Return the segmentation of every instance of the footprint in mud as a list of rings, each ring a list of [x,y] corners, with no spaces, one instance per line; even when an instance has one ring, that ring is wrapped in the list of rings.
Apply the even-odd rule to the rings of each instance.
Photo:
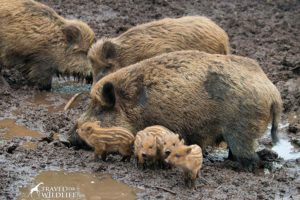
[[[125,184],[112,179],[110,175],[106,174],[93,174],[81,172],[53,171],[44,171],[35,177],[31,184],[30,184],[25,187],[20,189],[21,193],[17,199],[20,200],[35,199],[37,200],[42,199],[65,199],[96,200],[100,199],[111,200],[125,200],[136,199],[136,193],[140,191]]]

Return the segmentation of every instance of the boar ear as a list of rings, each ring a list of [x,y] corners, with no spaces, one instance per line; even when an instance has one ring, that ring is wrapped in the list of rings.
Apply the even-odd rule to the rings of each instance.
[[[109,41],[105,41],[103,44],[102,50],[101,54],[103,58],[108,59],[112,59],[116,57],[117,53],[116,49],[116,45],[113,42]]]
[[[190,147],[189,146],[186,150],[186,154],[192,153],[191,152],[192,148]]]
[[[108,82],[104,84],[102,91],[102,95],[105,105],[103,106],[111,108],[114,106],[116,101],[114,88],[113,84],[110,82]]]
[[[71,24],[64,26],[62,30],[65,36],[68,43],[68,44],[72,45],[73,44],[78,44],[81,40],[81,33],[79,29],[75,25]]]

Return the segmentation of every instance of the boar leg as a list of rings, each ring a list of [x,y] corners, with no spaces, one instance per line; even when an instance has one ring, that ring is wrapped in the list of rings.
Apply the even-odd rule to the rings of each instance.
[[[190,182],[189,184],[190,180],[189,173],[186,171],[184,171],[184,182],[187,188],[188,186],[189,188],[189,186]]]
[[[131,156],[132,155],[126,155],[122,157],[121,162],[130,162]]]
[[[98,159],[98,156],[101,155],[102,160],[105,161],[106,159],[106,153],[103,146],[101,145],[97,145],[96,144],[94,153],[95,157],[95,161],[99,160]]]
[[[229,147],[229,149],[231,149],[232,154],[246,170],[253,171],[257,168],[259,162],[259,158],[254,149],[254,139],[249,137],[245,137],[248,135],[251,136],[251,134],[249,133],[244,133],[233,134],[229,134],[225,135],[226,142],[228,143]]]
[[[119,153],[124,157],[120,160],[123,162],[128,161],[130,161],[131,155],[131,151],[130,146],[124,146],[120,148]]]
[[[228,159],[232,161],[237,161],[236,157],[233,155],[231,150],[229,147]]]
[[[8,83],[0,73],[0,85],[3,85],[8,88],[10,87]]]

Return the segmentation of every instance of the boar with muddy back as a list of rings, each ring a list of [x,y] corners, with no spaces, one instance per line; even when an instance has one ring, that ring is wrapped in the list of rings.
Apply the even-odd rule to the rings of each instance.
[[[82,79],[86,78],[90,83],[92,79],[92,70],[91,65],[87,57],[88,50],[95,40],[95,34],[88,25],[83,22],[75,20],[67,20],[58,15],[54,10],[43,4],[30,0],[0,0],[0,63],[7,68],[14,68],[21,72],[23,76],[27,79],[29,85],[36,85],[43,90],[51,90],[52,76],[55,74],[67,76],[74,76]]]
[[[90,146],[94,148],[95,160],[99,160],[98,159],[99,154],[104,162],[106,159],[107,153],[112,153],[116,152],[121,154],[123,157],[121,161],[129,161],[131,157],[132,153],[132,149],[134,140],[134,135],[126,129],[119,127],[113,127],[104,129],[100,127],[100,123],[96,121],[97,122],[87,122],[82,125],[77,131],[80,137],[87,142]]]
[[[191,188],[195,188],[195,181],[198,176],[199,176],[199,172],[202,166],[203,158],[202,152],[201,148],[197,145],[192,145],[188,146],[184,145],[180,145],[180,146],[174,149],[173,150],[169,156],[164,160],[168,163],[169,163],[174,166],[182,169],[184,173],[184,180],[186,185]]]
[[[77,123],[79,125],[86,121],[99,120],[102,127],[120,126],[126,128],[134,133],[144,128],[155,124],[159,124],[179,134],[187,144],[198,144],[204,150],[207,145],[213,145],[217,141],[226,141],[233,155],[244,167],[250,170],[257,166],[259,159],[254,148],[255,140],[261,137],[267,129],[268,123],[272,122],[271,134],[273,142],[277,142],[277,130],[280,118],[282,102],[280,93],[268,78],[256,61],[248,58],[232,55],[209,54],[204,52],[194,51],[178,51],[151,58],[117,71],[104,77],[91,88],[91,96],[92,100],[89,109],[79,119]],[[70,131],[69,140],[76,145],[84,145],[74,131]]]
[[[134,144],[134,153],[137,160],[137,165],[145,168],[146,164],[146,161],[151,164],[155,164],[161,167],[167,167],[164,162],[164,160],[169,153],[170,153],[172,149],[179,145],[183,143],[179,138],[179,135],[177,135],[168,129],[162,126],[156,125],[155,126],[151,126],[144,129],[140,131],[136,134],[136,138]]]
[[[94,83],[107,74],[116,71],[121,68],[138,62],[142,60],[156,56],[164,53],[183,50],[197,50],[215,54],[229,54],[229,41],[226,32],[211,20],[205,17],[199,16],[187,16],[175,19],[168,18],[139,25],[130,29],[116,38],[107,38],[101,39],[91,47],[88,56],[91,61],[93,69]]]

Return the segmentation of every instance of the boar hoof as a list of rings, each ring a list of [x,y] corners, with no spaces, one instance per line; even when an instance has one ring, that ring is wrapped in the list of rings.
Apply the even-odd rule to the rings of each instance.
[[[99,161],[99,158],[97,154],[95,154],[94,157],[94,161],[97,162]]]
[[[46,84],[48,85],[40,85],[38,86],[39,90],[44,91],[51,91],[51,84]]]
[[[230,148],[229,147],[228,159],[232,161],[237,161],[236,157],[234,156]]]
[[[123,159],[122,157],[121,162],[130,162],[131,156],[129,155],[125,156],[123,156]]]
[[[101,156],[102,161],[106,161],[107,156],[106,153],[103,153]]]
[[[254,172],[255,170],[256,169],[257,169],[259,165],[259,161],[260,161],[257,155],[256,157],[250,158],[239,158],[240,163],[241,163],[243,168],[246,170],[250,172]]]

